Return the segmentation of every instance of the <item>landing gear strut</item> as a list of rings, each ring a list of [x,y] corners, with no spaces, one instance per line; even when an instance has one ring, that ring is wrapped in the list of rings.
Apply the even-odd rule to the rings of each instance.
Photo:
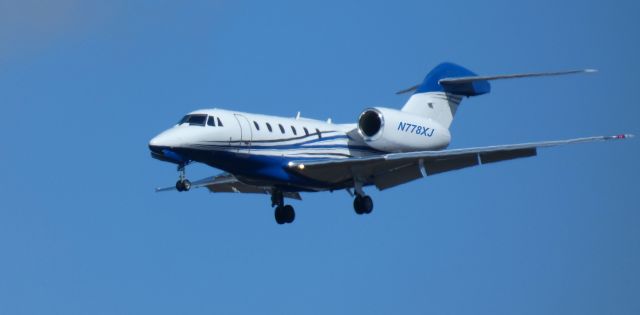
[[[279,191],[274,191],[271,197],[272,203],[272,207],[276,206],[274,214],[275,219],[278,224],[292,223],[295,218],[295,213],[294,208],[290,205],[284,205],[284,200],[283,193]]]
[[[185,169],[185,165],[183,164],[178,165],[179,179],[176,183],[176,190],[180,192],[190,190],[191,186],[191,182],[187,179],[186,178]]]

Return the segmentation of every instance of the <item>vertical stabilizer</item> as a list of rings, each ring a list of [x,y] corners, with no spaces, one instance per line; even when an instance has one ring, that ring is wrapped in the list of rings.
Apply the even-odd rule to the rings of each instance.
[[[441,63],[428,73],[422,83],[415,87],[414,93],[403,107],[402,111],[414,114],[423,117],[431,118],[439,123],[444,127],[449,128],[452,122],[458,107],[464,96],[475,96],[485,94],[490,92],[490,86],[488,81],[484,80],[478,80],[451,85],[443,84],[439,81],[446,78],[455,78],[476,77],[477,75],[464,67],[451,63]]]

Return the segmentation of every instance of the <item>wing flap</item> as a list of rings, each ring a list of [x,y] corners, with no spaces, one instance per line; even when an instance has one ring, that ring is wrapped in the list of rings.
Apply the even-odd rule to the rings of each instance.
[[[532,157],[537,155],[537,148],[524,148],[526,149],[507,150],[501,151],[497,151],[482,153],[479,154],[480,160],[482,164],[492,163],[497,162],[514,159],[528,157]]]
[[[450,157],[439,158],[427,161],[424,162],[426,170],[427,175],[434,175],[440,173],[461,169],[463,168],[475,166],[479,164],[478,158],[477,154],[473,153],[474,154],[469,154],[457,155]]]
[[[411,163],[403,166],[387,170],[376,175],[374,175],[373,180],[374,183],[379,190],[383,190],[400,185],[409,181],[415,180],[424,177],[420,167],[418,163]]]

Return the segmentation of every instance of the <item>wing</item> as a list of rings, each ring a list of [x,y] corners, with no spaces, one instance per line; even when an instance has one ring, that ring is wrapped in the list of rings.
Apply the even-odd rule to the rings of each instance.
[[[536,156],[538,148],[549,147],[577,143],[631,138],[634,135],[618,135],[616,136],[600,136],[563,140],[492,146],[438,151],[424,151],[401,153],[394,153],[358,158],[310,161],[292,161],[289,165],[290,170],[306,177],[316,180],[337,185],[352,183],[356,179],[365,183],[373,183],[381,190],[389,188],[423,177],[473,166],[526,157]]]
[[[246,184],[237,179],[236,177],[228,173],[224,173],[219,175],[205,178],[192,182],[191,188],[207,187],[212,192],[225,192],[244,193],[248,193],[271,194],[273,187],[269,186],[258,186]],[[294,199],[301,200],[299,193],[283,192],[284,197]],[[156,188],[156,192],[169,191],[176,190],[175,186],[169,186],[171,187]]]

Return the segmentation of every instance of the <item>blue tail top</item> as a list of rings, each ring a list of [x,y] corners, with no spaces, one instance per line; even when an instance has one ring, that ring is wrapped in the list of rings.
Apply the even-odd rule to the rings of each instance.
[[[423,82],[419,85],[414,94],[429,92],[445,92],[459,95],[470,96],[476,96],[489,93],[491,89],[489,82],[485,80],[473,81],[474,82],[455,83],[453,84],[449,83],[445,85],[439,84],[439,80],[446,78],[467,77],[478,75],[463,67],[453,63],[445,62],[438,65],[427,74]]]

